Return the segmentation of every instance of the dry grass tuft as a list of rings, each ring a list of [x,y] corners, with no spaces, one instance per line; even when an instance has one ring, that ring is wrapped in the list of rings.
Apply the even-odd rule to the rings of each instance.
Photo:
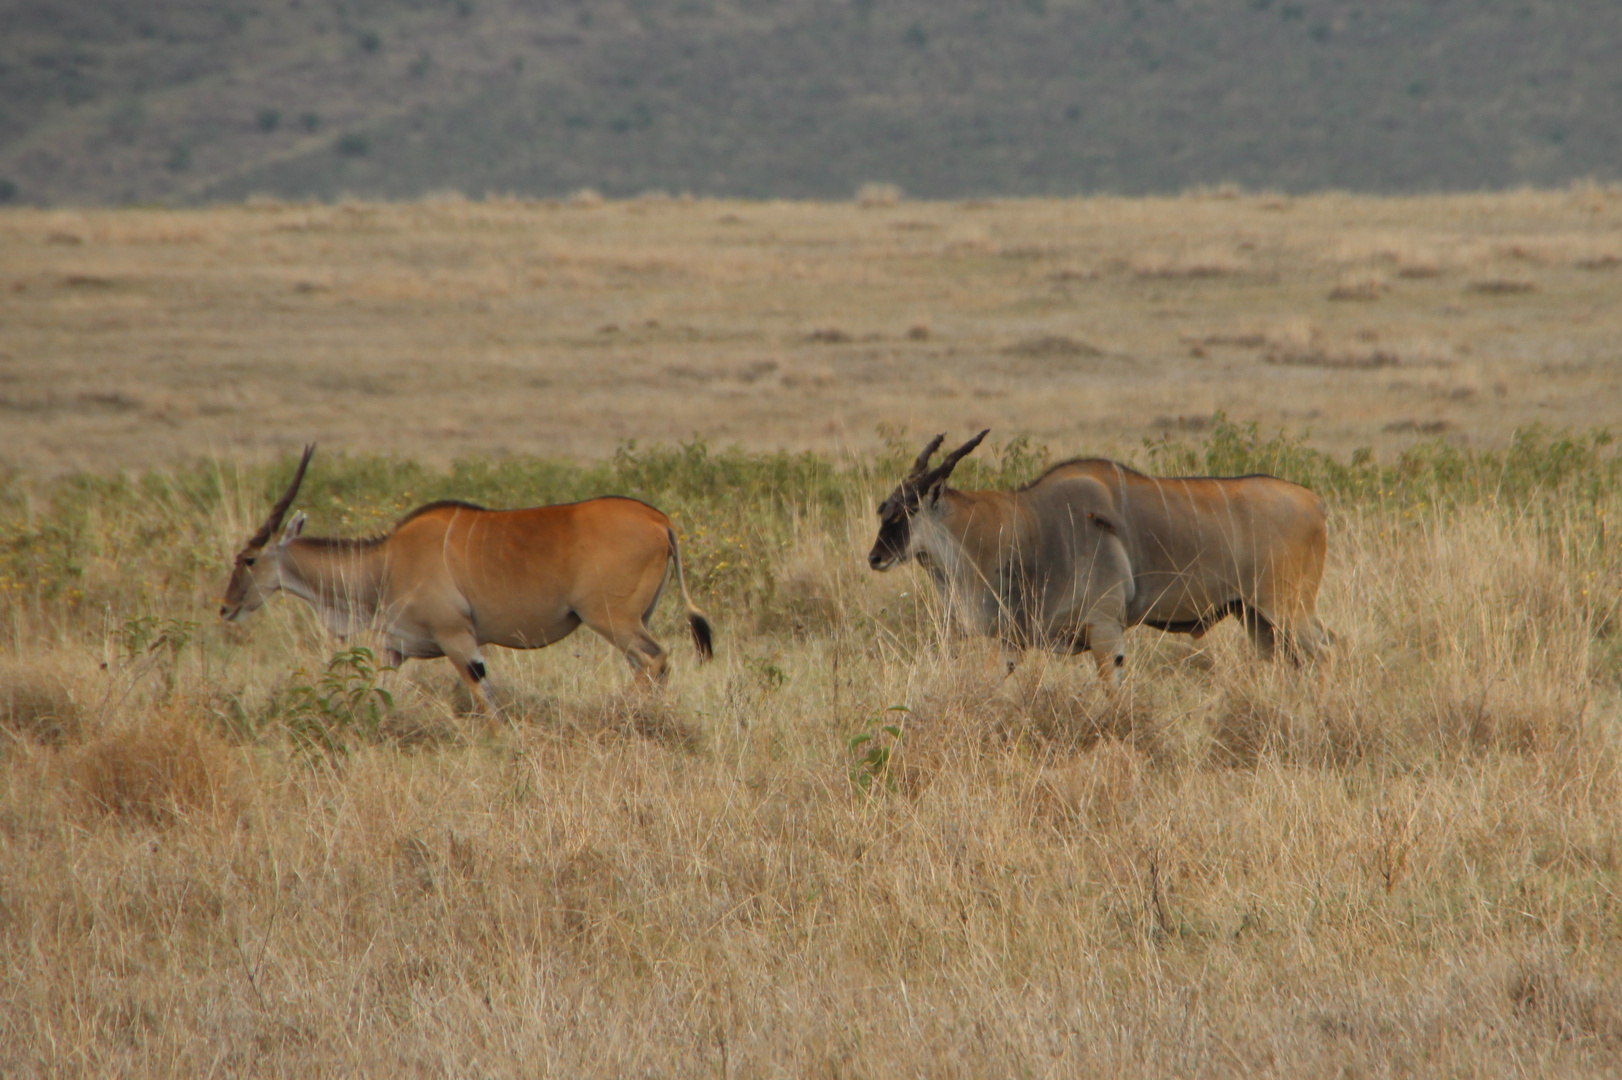
[[[1532,754],[1550,752],[1581,730],[1589,703],[1566,687],[1527,687],[1510,680],[1466,672],[1436,686],[1429,719],[1438,747],[1449,753],[1478,755],[1493,752]]]
[[[1267,754],[1288,758],[1312,756],[1309,748],[1315,741],[1308,717],[1291,707],[1292,703],[1251,682],[1227,688],[1210,722],[1210,734],[1213,759],[1219,765],[1244,768],[1255,767]]]
[[[73,741],[81,735],[83,727],[81,711],[66,680],[53,674],[24,669],[20,665],[8,664],[0,673],[0,728],[12,735],[48,745],[59,745]]]
[[[996,706],[987,714],[988,733],[1007,743],[1063,754],[1086,749],[1108,738],[1150,751],[1157,745],[1158,725],[1153,707],[1148,698],[1125,692],[1106,693],[1090,672],[1075,672],[1072,679],[1054,682],[1013,679],[1013,693],[995,697]],[[1077,687],[1075,677],[1086,681]]]
[[[989,751],[1052,758],[1084,752],[1104,741],[1117,742],[1153,759],[1163,751],[1162,726],[1151,698],[1125,690],[1110,695],[1085,664],[1050,663],[1040,657],[1004,679],[991,667],[978,671],[972,664],[951,673],[923,697],[907,723],[907,763],[934,772],[954,760],[977,757]]]
[[[1537,284],[1529,279],[1519,278],[1490,278],[1471,281],[1466,286],[1466,291],[1486,295],[1513,295],[1535,293],[1538,289]]]
[[[1127,264],[1133,275],[1147,279],[1197,279],[1231,277],[1246,273],[1249,268],[1247,262],[1228,251],[1217,248],[1207,248],[1189,252],[1171,253],[1150,251],[1131,258]]]
[[[1006,347],[1002,351],[1004,355],[1026,358],[1047,359],[1098,358],[1104,355],[1102,350],[1088,343],[1061,334],[1044,334],[1029,337]]]
[[[1546,957],[1519,961],[1508,975],[1505,988],[1514,1013],[1523,1020],[1544,1028],[1549,1036],[1562,1040],[1589,1042],[1611,1050],[1622,1047],[1622,1012],[1614,987],[1590,979],[1572,978],[1558,958]]]
[[[1389,422],[1382,426],[1382,431],[1395,434],[1411,434],[1425,436],[1431,436],[1443,433],[1450,427],[1446,420],[1438,419],[1417,420],[1408,418]]]
[[[443,696],[428,688],[414,688],[409,692],[395,695],[395,705],[380,720],[377,731],[378,740],[404,749],[423,750],[441,749],[463,745],[468,739],[467,715],[476,712],[472,696],[457,679],[450,694]]]
[[[1130,819],[1150,781],[1150,760],[1142,751],[1129,743],[1111,739],[1105,739],[1078,753],[1057,760],[1042,767],[1032,788],[1031,802],[1034,816],[1057,826],[1112,827]]]
[[[1441,277],[1444,273],[1444,268],[1439,261],[1424,257],[1417,257],[1410,260],[1398,262],[1396,272],[1398,277],[1410,280],[1423,280]]]
[[[567,706],[560,711],[560,718],[566,729],[593,738],[608,736],[646,740],[670,750],[691,754],[702,753],[706,742],[704,729],[689,719],[678,705],[665,693],[634,687],[629,689]]]
[[[164,826],[200,818],[220,823],[234,821],[246,805],[245,778],[236,753],[221,738],[199,728],[192,718],[179,713],[146,719],[104,734],[86,744],[67,764],[68,782],[89,813]]]
[[[1348,369],[1373,369],[1399,366],[1402,362],[1401,356],[1388,348],[1345,348],[1335,349],[1315,346],[1307,348],[1275,348],[1268,351],[1264,358],[1267,363],[1277,365]]]
[[[1384,280],[1374,276],[1365,276],[1344,280],[1336,284],[1327,294],[1327,299],[1334,301],[1349,301],[1372,302],[1380,299],[1391,288]]]
[[[1196,334],[1192,333],[1181,335],[1182,340],[1191,344],[1203,346],[1223,346],[1239,348],[1258,349],[1267,345],[1270,339],[1266,331],[1257,329],[1236,329]]]
[[[832,564],[829,551],[819,546],[794,552],[789,556],[776,580],[775,602],[761,620],[762,628],[769,631],[786,631],[799,636],[836,630],[845,624],[848,608],[842,601],[843,585],[839,568]]]

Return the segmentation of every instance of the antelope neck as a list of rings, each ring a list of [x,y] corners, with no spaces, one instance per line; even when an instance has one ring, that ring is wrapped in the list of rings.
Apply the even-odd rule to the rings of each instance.
[[[946,576],[954,577],[969,568],[964,563],[973,564],[981,554],[988,534],[994,540],[1008,524],[1006,507],[1000,493],[983,492],[967,493],[946,488],[935,506],[922,508],[913,521],[917,545]],[[971,572],[971,578],[980,576]]]
[[[344,617],[351,624],[368,622],[375,616],[379,602],[384,558],[381,548],[375,549],[327,546],[296,539],[278,549],[278,565],[281,587],[331,616]]]

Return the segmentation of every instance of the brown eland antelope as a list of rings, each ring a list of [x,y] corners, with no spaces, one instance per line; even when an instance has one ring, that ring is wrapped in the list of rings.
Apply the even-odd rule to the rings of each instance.
[[[488,704],[481,645],[494,644],[516,649],[542,648],[566,637],[583,623],[620,648],[639,674],[656,683],[664,678],[668,658],[646,627],[673,562],[692,637],[702,659],[712,656],[710,625],[687,593],[679,552],[668,516],[630,497],[600,497],[573,504],[495,511],[458,501],[433,502],[410,511],[385,535],[362,539],[302,537],[305,515],[296,513],[273,545],[272,540],[297,492],[315,448],[308,446],[290,485],[237,556],[220,613],[226,621],[238,622],[283,588],[317,608],[329,629],[341,636],[374,626],[386,637],[386,664],[397,667],[405,658],[447,657],[476,694]]]
[[[1328,644],[1328,635],[1314,614],[1326,551],[1326,522],[1323,502],[1308,489],[1270,476],[1154,478],[1105,459],[1079,459],[1055,465],[1034,481],[1012,492],[955,490],[945,485],[956,464],[985,438],[984,430],[931,469],[928,462],[945,438],[937,435],[918,457],[910,473],[879,507],[880,529],[868,559],[873,570],[884,571],[912,557],[925,567],[955,616],[973,632],[993,634],[1015,648],[1043,645],[1070,652],[1092,651],[1101,675],[1115,683],[1124,660],[1123,630],[1140,623],[1197,638],[1229,614],[1239,615],[1259,651],[1271,657],[1281,646],[1298,662]]]

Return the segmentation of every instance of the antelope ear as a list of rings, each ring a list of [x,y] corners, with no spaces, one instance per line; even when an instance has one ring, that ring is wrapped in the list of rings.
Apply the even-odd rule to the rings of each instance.
[[[936,506],[940,498],[946,482],[942,479],[933,484],[929,489],[927,495],[930,507],[932,508]]]
[[[301,535],[307,516],[301,511],[296,512],[285,528],[279,543],[284,546]]]

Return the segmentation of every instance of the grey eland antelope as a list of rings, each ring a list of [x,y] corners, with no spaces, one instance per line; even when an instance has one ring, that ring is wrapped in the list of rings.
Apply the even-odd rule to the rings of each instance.
[[[1040,645],[1072,653],[1091,651],[1102,677],[1115,684],[1124,661],[1123,630],[1139,624],[1198,638],[1229,614],[1239,616],[1256,647],[1267,656],[1282,650],[1298,661],[1318,653],[1330,641],[1314,610],[1328,543],[1324,504],[1311,490],[1270,476],[1155,478],[1105,459],[1063,461],[1016,491],[960,491],[946,486],[953,469],[989,432],[984,430],[930,469],[929,462],[945,437],[937,435],[918,456],[910,472],[879,507],[880,528],[868,560],[872,569],[883,572],[910,558],[924,566],[956,618],[971,632],[993,635],[1017,649]]]

